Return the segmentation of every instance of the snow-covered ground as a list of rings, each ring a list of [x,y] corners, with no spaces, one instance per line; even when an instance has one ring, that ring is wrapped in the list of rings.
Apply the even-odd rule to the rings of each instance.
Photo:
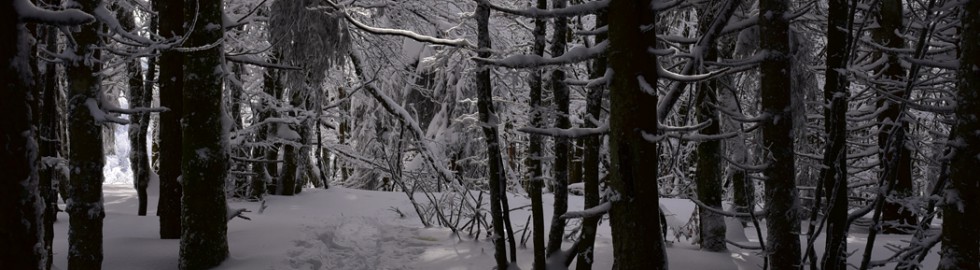
[[[492,243],[483,238],[475,240],[463,233],[457,236],[445,228],[425,228],[418,219],[407,197],[401,192],[367,191],[335,187],[328,190],[307,190],[296,196],[266,196],[266,209],[260,212],[259,202],[229,201],[230,208],[248,208],[251,220],[233,219],[228,226],[230,257],[217,269],[305,269],[346,270],[445,269],[450,270],[491,269],[494,264]],[[156,206],[158,199],[157,183],[150,184],[148,216],[137,216],[137,199],[132,184],[128,158],[129,150],[125,127],[115,129],[116,152],[106,157],[106,184],[104,190],[106,215],[104,229],[104,269],[176,269],[180,240],[159,240]],[[681,199],[660,199],[667,214],[668,236],[668,261],[671,269],[761,269],[763,261],[756,250],[745,250],[729,245],[730,252],[715,253],[699,251],[695,238],[689,238],[691,231],[698,229],[690,222],[696,208],[692,201]],[[606,218],[600,224],[595,245],[594,269],[611,269],[612,261],[610,229]],[[61,212],[55,225],[54,256],[55,269],[66,269],[68,216]],[[529,211],[529,199],[521,195],[509,194],[515,237],[521,237]],[[755,227],[742,228],[738,222],[729,220],[728,239],[748,245],[758,245],[758,239]],[[873,259],[882,259],[892,254],[885,244],[904,246],[908,236],[878,235]],[[866,240],[866,229],[855,227],[848,239],[849,251],[863,251]],[[518,262],[521,269],[531,269],[532,255],[530,249],[520,249]],[[553,198],[550,194],[544,194],[546,229],[550,224]],[[571,195],[569,199],[569,211],[583,210],[582,196]],[[922,264],[927,268],[937,264],[936,246]],[[861,252],[856,252],[847,262],[856,265],[860,263]],[[816,250],[821,255],[824,239],[817,239]],[[394,209],[406,215],[401,217]]]
[[[265,211],[258,213],[260,204],[255,202],[230,202],[231,207],[246,208],[253,212],[247,214],[252,220],[233,219],[229,224],[228,232],[230,256],[218,269],[489,269],[493,266],[492,244],[484,239],[474,240],[465,236],[456,237],[447,229],[422,227],[404,193],[355,190],[337,187],[327,190],[307,190],[294,197],[268,196]],[[109,184],[104,187],[106,210],[104,245],[104,269],[176,269],[179,240],[159,240],[156,212],[157,192],[151,188],[148,216],[136,216],[137,197],[130,185]],[[730,245],[731,252],[713,253],[699,251],[693,239],[677,236],[674,231],[683,232],[693,211],[694,205],[688,200],[666,199],[661,201],[671,214],[667,223],[673,228],[668,237],[668,259],[671,269],[761,269],[762,260],[754,250],[742,250]],[[610,269],[612,262],[610,232],[607,221],[603,221],[597,235],[595,269]],[[59,221],[55,226],[55,265],[57,269],[66,269],[67,245],[67,215],[59,212]],[[902,244],[903,237],[886,235],[879,238],[875,259],[891,255],[889,250],[882,247],[885,243]],[[514,228],[519,237],[528,213],[524,208],[513,212]],[[848,240],[851,250],[863,249],[864,235],[855,231]],[[532,257],[529,249],[521,249],[519,255],[520,268],[529,270]],[[569,209],[582,209],[582,196],[570,196]],[[511,194],[511,206],[529,205],[529,199]],[[756,241],[755,228],[743,229],[746,243]],[[933,254],[924,262],[926,266],[935,265],[937,255]],[[860,253],[851,256],[850,262],[856,264],[860,261]],[[550,222],[550,207],[546,207],[545,223]],[[546,193],[545,206],[551,206],[552,197]],[[406,215],[403,219],[391,208],[396,208]],[[728,237],[735,240],[743,235],[736,233]],[[819,253],[823,242],[821,238],[817,247]]]

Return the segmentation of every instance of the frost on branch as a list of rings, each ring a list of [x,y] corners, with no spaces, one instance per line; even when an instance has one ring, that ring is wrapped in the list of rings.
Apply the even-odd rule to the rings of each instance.
[[[36,6],[28,0],[14,0],[13,5],[22,22],[37,23],[66,26],[84,24],[92,22],[96,19],[92,16],[77,9],[70,9],[59,11],[53,11],[40,8]]]

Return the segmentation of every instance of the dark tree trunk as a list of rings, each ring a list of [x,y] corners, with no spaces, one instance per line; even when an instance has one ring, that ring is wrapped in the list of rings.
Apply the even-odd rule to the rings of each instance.
[[[544,178],[541,158],[543,154],[543,139],[541,135],[530,134],[527,158],[527,168],[529,172],[527,185],[532,207],[532,225],[533,231],[532,238],[534,258],[532,268],[538,270],[546,269],[545,234],[543,211],[542,190]],[[534,127],[540,127],[544,125],[541,106],[543,85],[542,70],[538,69],[531,70],[529,101],[530,111],[530,125]],[[536,17],[534,21],[535,25],[533,32],[534,37],[533,54],[541,56],[544,52],[546,41],[546,19]],[[536,0],[536,8],[547,9],[547,0]]]
[[[658,99],[655,88],[658,77],[656,55],[648,53],[648,49],[656,40],[655,12],[649,10],[652,1],[611,1],[609,9],[609,23],[608,32],[610,44],[608,55],[614,73],[610,91],[610,150],[611,162],[609,186],[615,194],[610,212],[614,256],[613,269],[621,270],[644,269],[667,269],[666,249],[661,229],[657,176],[658,152],[657,143],[646,139],[644,135],[659,135],[656,106]],[[641,31],[641,26],[651,26],[649,30]]]
[[[505,211],[509,211],[506,206],[506,181],[501,152],[501,146],[499,140],[499,134],[496,124],[498,120],[492,101],[492,90],[490,72],[492,68],[479,63],[476,78],[479,117],[486,142],[487,148],[491,215],[494,233],[493,240],[495,248],[494,256],[496,261],[497,269],[508,269],[506,240],[514,241],[512,231],[505,232]],[[478,26],[478,44],[480,48],[491,49],[491,42],[489,32],[489,22],[490,8],[481,2],[478,6],[475,14]],[[492,55],[485,50],[478,53],[479,58],[487,58]],[[516,262],[516,250],[511,249],[511,262]]]
[[[600,153],[603,137],[598,135],[582,138],[584,147],[583,162],[584,208],[587,209],[598,206],[600,202],[599,176]],[[576,270],[591,270],[594,256],[594,245],[596,233],[601,216],[583,218],[582,223],[582,230],[578,244]],[[586,107],[587,116],[601,123],[602,97],[606,89],[605,85],[597,85],[589,88]],[[604,56],[593,61],[590,79],[596,79],[604,77],[608,66],[607,60]],[[600,11],[597,15],[596,28],[606,26],[607,16],[606,11]],[[595,44],[605,41],[607,37],[603,34],[598,34],[595,39]],[[586,127],[597,127],[596,123],[586,120],[585,123]]]
[[[980,219],[976,219],[980,212],[980,179],[977,178],[976,169],[980,167],[980,113],[980,92],[976,91],[980,88],[980,0],[968,0],[963,7],[964,11],[961,18],[963,27],[960,43],[961,53],[959,62],[957,96],[956,121],[953,132],[954,152],[950,166],[950,181],[947,187],[943,209],[942,246],[940,252],[941,259],[937,269],[980,269]]]
[[[219,265],[228,255],[227,229],[225,192],[224,188],[228,170],[227,130],[222,123],[224,108],[222,100],[222,79],[224,75],[214,71],[221,69],[224,65],[222,46],[218,45],[208,49],[188,53],[183,76],[184,80],[183,103],[188,110],[183,112],[183,123],[192,128],[183,129],[182,162],[182,182],[183,191],[181,215],[182,221],[182,230],[179,265],[180,269],[206,269]],[[198,47],[219,42],[225,33],[223,27],[210,27],[222,23],[222,0],[203,0],[194,6],[186,6],[184,21],[197,20],[192,33],[187,40],[187,46]]]
[[[893,102],[882,94],[878,98],[878,107],[887,107],[878,117],[879,124],[878,145],[882,152],[880,156],[882,172],[882,182],[893,186],[889,195],[901,200],[913,196],[911,152],[905,147],[905,134],[908,129],[908,122],[899,120],[902,113],[900,104]],[[903,5],[901,0],[880,0],[877,17],[879,27],[872,30],[872,37],[881,45],[890,48],[901,49],[906,47],[904,39],[895,33],[904,29]],[[884,233],[907,233],[914,230],[914,226],[918,224],[917,219],[912,211],[895,202],[888,200],[883,207],[882,218],[882,229]],[[879,71],[886,80],[901,80],[905,78],[906,71],[901,65],[898,55],[884,51],[880,52],[888,57],[888,65]],[[902,98],[907,96],[904,87],[888,87],[880,90]],[[891,137],[892,143],[887,143]]]
[[[554,197],[553,214],[546,252],[549,257],[556,252],[561,250],[561,246],[565,230],[566,220],[559,217],[567,212],[569,163],[570,142],[569,138],[561,137],[554,137],[555,143],[554,147],[555,159],[553,166],[554,174],[554,185],[552,190]],[[564,82],[566,73],[560,66],[552,72],[551,83],[556,111],[556,127],[560,129],[566,129],[570,127],[569,114],[569,88]],[[557,17],[554,22],[553,41],[550,51],[552,56],[559,56],[565,53],[568,28],[568,19],[564,17]],[[567,7],[567,0],[553,0],[552,9],[560,9]]]
[[[42,217],[45,210],[41,195],[38,189],[39,181],[36,169],[38,164],[38,151],[32,127],[33,117],[30,104],[37,102],[32,92],[35,86],[32,72],[29,68],[30,52],[26,50],[30,36],[25,23],[18,21],[19,17],[15,10],[13,1],[7,1],[0,4],[0,88],[0,114],[5,116],[0,128],[0,178],[0,217],[0,253],[0,261],[6,269],[45,269],[48,256],[44,249],[37,247],[44,247]]]
[[[149,165],[146,150],[146,132],[149,125],[149,113],[144,113],[130,115],[131,122],[128,133],[131,147],[130,158],[130,164],[133,175],[133,182],[138,196],[138,216],[145,216],[147,211],[147,189],[149,182]],[[152,95],[152,88],[146,89],[144,85],[141,63],[138,57],[126,62],[129,91],[127,97],[130,108],[143,107],[149,107],[149,103],[145,103],[145,95]],[[117,6],[117,17],[123,28],[128,30],[135,29],[136,21],[131,10]],[[153,26],[151,22],[151,32]]]
[[[722,209],[722,151],[720,139],[698,143],[696,151],[696,171],[695,180],[697,188],[697,198],[702,202],[717,209]],[[704,36],[712,36],[701,44],[705,50],[704,61],[717,61],[718,50],[715,43],[717,32],[708,33],[711,31],[717,31],[718,25],[728,20],[734,12],[740,1],[727,1],[713,4],[709,3],[699,10],[699,14],[706,14],[707,20],[699,26],[699,32]],[[709,125],[699,132],[706,134],[720,134],[720,119],[717,112],[710,104],[718,104],[717,94],[721,85],[720,79],[714,79],[709,81],[697,84],[696,116],[699,122],[710,121]],[[702,249],[714,252],[718,252],[727,250],[725,239],[726,229],[724,217],[714,212],[702,209],[698,211],[699,218],[700,244]],[[703,71],[700,65],[697,69]]]
[[[102,84],[101,67],[100,61],[77,61],[69,62],[66,69],[69,89],[68,107],[69,117],[69,147],[69,197],[67,211],[69,215],[69,244],[68,269],[101,269],[103,247],[102,243],[104,211],[102,200],[102,185],[104,178],[102,171],[105,161],[103,150],[103,123],[92,116],[101,113]],[[99,34],[103,27],[101,23],[93,23],[81,27],[81,31],[72,35],[78,46],[71,49],[75,55],[85,56],[100,60],[101,52],[97,48],[103,45],[102,39]],[[91,13],[102,4],[100,0],[76,1],[84,12]]]
[[[42,110],[41,114],[39,149],[41,157],[40,172],[40,183],[39,190],[45,202],[44,221],[44,235],[45,249],[48,253],[48,258],[46,269],[50,269],[53,262],[52,256],[54,231],[53,226],[57,219],[58,205],[58,194],[57,183],[67,183],[60,181],[65,177],[58,168],[63,157],[59,131],[62,127],[62,115],[59,111],[61,91],[58,86],[55,62],[47,62],[43,71],[40,87],[43,93],[41,98]],[[53,26],[44,26],[45,46],[48,51],[57,51],[57,28]]]
[[[768,52],[766,59],[760,64],[762,113],[768,116],[762,127],[763,145],[768,148],[767,159],[768,166],[762,172],[767,178],[764,191],[767,208],[766,223],[768,229],[765,243],[770,269],[797,269],[801,259],[799,232],[800,204],[795,182],[795,165],[794,144],[792,131],[794,118],[791,102],[791,92],[796,91],[790,78],[791,62],[789,47],[789,38],[788,19],[782,15],[787,13],[788,0],[761,0],[759,4],[760,9],[759,14],[770,14],[774,16],[759,16],[760,33],[766,33],[760,40],[760,49]]]
[[[234,82],[229,81],[229,92],[227,97],[232,123],[230,132],[240,131],[243,127],[242,110],[242,103],[247,101],[247,97],[245,93],[244,85],[241,84],[245,75],[245,69],[243,63],[232,63],[228,65],[231,69],[230,77],[234,78]],[[243,198],[247,196],[247,192],[249,181],[249,176],[242,174],[233,175],[234,186],[232,190],[232,195],[237,198]],[[244,145],[234,145],[232,149],[234,156],[241,157],[249,157],[249,148]],[[230,161],[234,166],[234,171],[239,172],[245,172],[248,168],[248,164],[244,161]]]
[[[159,119],[159,176],[160,184],[158,210],[158,214],[160,222],[160,239],[179,239],[181,235],[181,219],[180,215],[182,190],[178,179],[181,175],[181,167],[182,131],[181,118],[183,114],[182,94],[184,85],[183,70],[185,61],[183,53],[171,50],[163,50],[160,57],[159,94],[161,106],[169,108],[168,112],[161,113]],[[184,6],[183,1],[175,1],[155,0],[159,14],[159,33],[164,37],[171,38],[180,37],[184,32]],[[215,104],[209,104],[210,108]]]
[[[824,167],[821,172],[823,187],[827,202],[826,213],[826,243],[825,250],[822,260],[822,269],[845,269],[847,253],[846,246],[848,206],[846,149],[847,131],[846,115],[849,97],[847,75],[837,71],[846,69],[848,57],[849,37],[846,29],[848,17],[848,4],[846,0],[830,0],[829,4],[827,35],[827,43],[826,66],[824,90],[824,102],[830,104],[830,108],[825,108],[824,115],[825,132],[828,138],[823,157],[823,163]]]

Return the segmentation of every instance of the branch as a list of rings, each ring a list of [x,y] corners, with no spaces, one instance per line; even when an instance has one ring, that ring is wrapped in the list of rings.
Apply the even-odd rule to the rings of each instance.
[[[53,11],[36,7],[31,1],[25,0],[13,0],[13,6],[15,10],[15,14],[19,15],[21,22],[32,23],[39,23],[60,26],[70,26],[90,23],[95,21],[94,17],[77,9],[70,9],[59,11]]]
[[[567,212],[561,215],[560,219],[585,218],[600,216],[607,213],[611,208],[611,202],[608,201],[593,207],[580,211],[575,211]]]
[[[605,125],[595,128],[571,128],[567,129],[553,128],[539,128],[529,127],[519,128],[518,131],[531,134],[544,135],[553,137],[568,138],[577,138],[607,134],[609,131],[609,124],[603,124]]]
[[[341,7],[329,0],[325,0],[324,2],[341,12],[346,20],[360,29],[367,32],[379,35],[390,35],[406,37],[420,42],[443,45],[454,47],[472,49],[477,48],[465,39],[443,39],[419,34],[411,31],[399,29],[394,29],[378,28],[366,25],[356,20]]]
[[[698,200],[693,198],[688,198],[702,209],[720,215],[728,217],[745,218],[750,218],[754,215],[758,216],[761,215],[765,215],[767,211],[759,211],[752,213],[743,213],[726,211],[724,210],[715,208],[704,203]]]
[[[491,59],[475,57],[473,60],[484,64],[510,68],[530,68],[554,65],[559,65],[576,63],[597,58],[603,55],[608,45],[608,41],[604,41],[592,47],[576,46],[560,56],[554,57],[544,57],[536,55],[514,55],[501,59]]]
[[[290,70],[303,70],[298,67],[280,64],[266,62],[242,55],[238,55],[232,56],[226,54],[225,58],[229,61],[239,63],[252,65],[261,67],[277,69]]]
[[[570,17],[590,14],[594,14],[608,7],[610,0],[600,0],[574,5],[568,6],[564,8],[554,9],[542,9],[534,8],[522,9],[522,10],[503,7],[492,4],[487,0],[473,0],[479,3],[487,6],[494,10],[509,14],[538,19],[560,17]]]

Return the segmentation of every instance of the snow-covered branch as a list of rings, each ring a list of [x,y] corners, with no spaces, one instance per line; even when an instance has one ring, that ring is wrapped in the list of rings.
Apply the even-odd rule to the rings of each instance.
[[[471,58],[475,61],[490,65],[511,68],[531,68],[552,65],[557,65],[570,64],[584,61],[594,59],[601,56],[605,51],[608,45],[608,41],[604,41],[592,47],[578,46],[571,49],[562,55],[555,57],[544,57],[536,55],[514,55],[501,59]]]
[[[596,128],[571,128],[567,129],[553,128],[539,128],[529,127],[519,128],[518,131],[531,134],[546,135],[546,136],[568,138],[578,138],[590,136],[607,134],[609,131],[608,123],[601,126]]]
[[[594,14],[608,7],[610,0],[599,0],[568,6],[564,8],[550,9],[540,9],[536,8],[520,9],[515,9],[498,6],[491,3],[487,0],[474,0],[477,2],[486,5],[492,9],[501,12],[525,17],[532,18],[544,18],[565,17],[569,17],[590,14]]]
[[[227,55],[225,57],[228,61],[245,64],[268,68],[288,70],[303,70],[298,67],[281,64],[271,63],[246,56],[242,55],[237,55],[233,56]]]
[[[95,17],[88,14],[77,9],[70,9],[58,11],[54,11],[40,8],[34,5],[31,1],[25,0],[14,0],[13,4],[16,14],[20,16],[20,22],[49,24],[51,25],[66,26],[86,24],[95,21]]]
[[[560,218],[563,219],[582,218],[586,218],[600,216],[608,212],[611,208],[612,203],[608,201],[592,207],[581,211],[571,211],[561,215]]]
[[[411,31],[399,29],[378,28],[367,25],[355,19],[342,8],[338,5],[329,0],[325,0],[326,3],[343,14],[344,18],[349,22],[358,28],[366,32],[379,35],[390,35],[406,37],[420,42],[434,44],[471,49],[475,49],[476,47],[465,39],[446,39],[433,37],[420,34]]]
[[[716,214],[728,217],[747,218],[751,218],[753,215],[758,216],[762,216],[766,214],[766,211],[759,211],[752,213],[744,213],[727,211],[710,206],[698,200],[693,198],[688,198],[697,205],[698,205],[701,210],[705,210]]]

